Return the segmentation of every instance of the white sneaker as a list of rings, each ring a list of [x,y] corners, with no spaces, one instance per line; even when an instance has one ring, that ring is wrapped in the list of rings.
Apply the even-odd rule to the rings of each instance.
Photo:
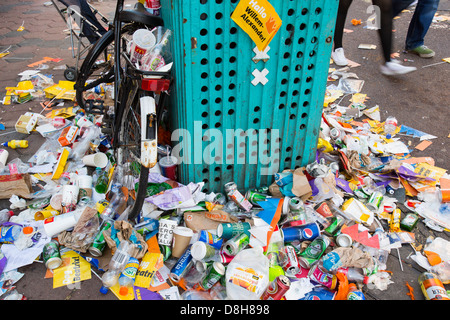
[[[384,75],[399,75],[406,74],[413,71],[417,70],[417,68],[415,67],[410,67],[401,65],[399,61],[395,60],[390,60],[392,61],[388,62],[380,67],[381,71]]]
[[[343,48],[337,48],[339,49],[335,49],[331,54],[331,56],[335,64],[339,66],[344,66],[348,65],[348,61],[345,56]]]

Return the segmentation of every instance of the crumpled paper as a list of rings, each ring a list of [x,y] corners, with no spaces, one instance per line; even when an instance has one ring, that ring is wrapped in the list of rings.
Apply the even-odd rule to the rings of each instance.
[[[86,207],[77,223],[74,228],[72,232],[66,231],[62,232],[58,235],[58,239],[59,243],[71,249],[82,252],[82,253],[86,253],[96,235],[98,229],[100,224],[99,218],[97,214],[97,210],[89,207]]]
[[[356,247],[338,247],[324,256],[324,267],[330,271],[341,267],[368,268],[372,268],[374,264],[372,257],[368,252],[364,252],[360,249]]]

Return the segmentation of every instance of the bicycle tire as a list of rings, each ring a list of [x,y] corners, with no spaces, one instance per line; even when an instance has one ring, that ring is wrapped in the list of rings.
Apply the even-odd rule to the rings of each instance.
[[[140,160],[141,134],[140,110],[139,95],[138,97],[139,87],[135,80],[127,79],[131,84],[124,83],[123,88],[133,88],[133,90],[127,91],[124,89],[121,90],[119,96],[121,103],[124,107],[119,109],[117,115],[115,115],[116,122],[115,126],[117,129],[114,133],[112,142],[114,147],[117,164],[124,168],[125,175],[133,177],[131,186],[128,182],[126,187],[134,192],[135,196],[133,205],[127,218],[132,221],[138,216],[142,208],[147,191],[147,187],[149,172],[149,168],[141,165]],[[133,181],[138,181],[138,187],[136,188]]]
[[[86,108],[84,96],[86,92],[102,84],[114,82],[114,64],[109,61],[109,65],[105,65],[104,74],[92,82],[88,82],[90,78],[96,70],[98,66],[96,65],[101,55],[106,55],[107,48],[113,46],[114,38],[114,33],[111,29],[101,37],[93,46],[84,60],[79,70],[74,87],[76,92],[76,100],[78,104],[82,109]]]

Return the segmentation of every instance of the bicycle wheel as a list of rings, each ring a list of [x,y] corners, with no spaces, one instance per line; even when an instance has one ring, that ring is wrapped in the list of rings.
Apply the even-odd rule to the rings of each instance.
[[[75,85],[76,95],[76,100],[79,106],[84,109],[88,109],[87,101],[93,101],[97,102],[101,101],[106,104],[113,106],[114,102],[112,100],[108,103],[105,99],[107,99],[104,85],[111,85],[114,81],[114,63],[113,59],[114,45],[114,33],[111,29],[95,43],[83,62],[78,73]]]
[[[123,107],[116,116],[116,122],[115,127],[118,129],[114,131],[112,144],[114,148],[117,164],[123,168],[124,178],[124,184],[131,192],[134,203],[128,217],[131,222],[140,214],[147,192],[147,188],[149,168],[141,165],[141,135],[142,123],[139,92],[139,85],[137,81],[129,78],[125,79],[119,92],[119,98]]]
[[[77,75],[75,86],[77,103],[82,108],[92,113],[105,113],[101,110],[107,109],[114,106],[114,98],[112,94],[112,89],[114,81],[114,39],[115,37],[113,28],[102,36],[93,46],[84,60]],[[121,32],[122,38],[130,39],[135,31],[141,28],[147,27],[139,23],[128,23],[121,26]]]

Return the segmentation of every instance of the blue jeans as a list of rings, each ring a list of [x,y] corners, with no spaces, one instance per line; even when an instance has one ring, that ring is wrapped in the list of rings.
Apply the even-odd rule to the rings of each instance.
[[[424,44],[424,39],[439,5],[439,0],[418,0],[415,11],[409,25],[405,43],[405,49],[410,50],[418,47]],[[393,11],[394,17],[398,15],[401,11],[408,7],[415,0],[393,0]]]

